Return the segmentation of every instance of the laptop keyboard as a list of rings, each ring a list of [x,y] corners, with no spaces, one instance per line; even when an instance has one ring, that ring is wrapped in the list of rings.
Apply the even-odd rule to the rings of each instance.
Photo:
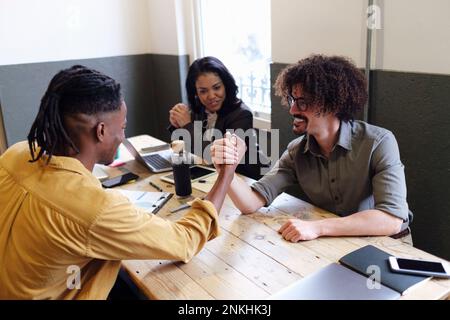
[[[143,156],[143,159],[150,165],[157,170],[161,169],[170,168],[171,168],[171,164],[170,161],[169,161],[163,157],[157,154],[150,154],[152,155]]]

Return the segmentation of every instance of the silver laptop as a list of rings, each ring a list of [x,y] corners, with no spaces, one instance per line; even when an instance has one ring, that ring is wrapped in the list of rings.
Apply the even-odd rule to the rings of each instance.
[[[151,171],[156,173],[161,172],[170,171],[172,170],[171,159],[172,151],[169,144],[152,148],[146,148],[147,153],[140,154],[139,152],[132,144],[127,138],[123,142],[124,145],[136,160],[140,163],[146,167]]]
[[[337,263],[333,263],[318,271],[296,282],[290,286],[271,296],[269,299],[276,300],[393,300],[400,298],[400,293],[380,284],[378,288],[370,285],[371,280]]]

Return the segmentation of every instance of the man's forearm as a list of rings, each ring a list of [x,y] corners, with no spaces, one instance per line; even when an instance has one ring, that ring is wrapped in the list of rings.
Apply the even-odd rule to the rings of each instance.
[[[252,213],[256,211],[265,205],[265,199],[258,193],[251,189],[249,185],[239,177],[235,174],[232,182],[229,189],[228,194],[235,205],[242,213],[247,214]]]
[[[205,198],[205,200],[208,200],[213,203],[218,213],[222,207],[223,203],[231,182],[233,178],[235,169],[231,166],[226,166],[219,171],[218,177],[216,181],[210,191]]]
[[[402,220],[389,214],[379,210],[366,210],[341,218],[333,218],[317,221],[320,227],[320,236],[378,236],[387,235],[387,236],[395,234],[399,232],[402,224]]]

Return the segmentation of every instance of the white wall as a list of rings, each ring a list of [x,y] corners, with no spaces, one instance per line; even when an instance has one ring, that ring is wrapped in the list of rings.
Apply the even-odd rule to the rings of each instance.
[[[345,55],[353,59],[359,67],[365,67],[366,31],[366,10],[368,1],[364,0],[272,0],[272,58],[274,62],[287,63],[293,63],[313,53]],[[381,30],[374,30],[372,67],[381,70],[393,70],[397,71],[450,74],[450,0],[425,1],[421,0],[374,0],[375,4],[379,6],[381,14]]]
[[[148,33],[148,5],[152,0],[52,0],[0,0],[0,65],[89,58],[147,53],[151,51]]]
[[[314,53],[345,55],[352,58],[358,66],[364,66],[365,54],[365,7],[366,1],[360,0],[272,0],[272,61],[283,63],[293,63]]]
[[[148,0],[149,35],[150,43],[152,43],[152,53],[163,54],[177,54],[178,50],[178,43],[176,35],[177,31],[175,4],[175,0]]]
[[[195,58],[193,24],[193,0],[16,0],[0,0],[0,65],[89,58],[148,53],[189,55]],[[313,53],[338,54],[351,57],[360,67],[364,67],[366,24],[365,18],[366,0],[272,0],[272,57],[274,62],[292,63]],[[450,74],[450,18],[450,0],[399,0],[391,1],[377,0],[382,16],[382,29],[375,32],[374,41],[374,67],[379,69]]]
[[[377,69],[444,74],[450,74],[450,0],[442,0],[425,1],[420,0],[397,0],[393,1],[378,1],[382,15],[382,29],[376,32],[376,54],[375,65]]]
[[[194,56],[194,29],[193,25],[194,5],[194,0],[148,0],[149,37],[151,45],[151,53],[160,54],[182,55],[187,54]]]

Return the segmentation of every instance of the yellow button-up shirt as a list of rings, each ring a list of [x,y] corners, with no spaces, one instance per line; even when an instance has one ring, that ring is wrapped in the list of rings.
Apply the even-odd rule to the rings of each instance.
[[[105,192],[96,178],[76,159],[69,157],[53,157],[47,166],[44,160],[31,163],[27,142],[20,142],[7,150],[0,158],[0,299],[105,299],[114,284],[122,259],[162,259],[187,261],[201,249],[206,242],[219,234],[217,212],[210,201],[195,200],[191,209],[184,217],[175,222],[168,221],[143,211],[130,203],[128,199],[116,192]],[[76,282],[76,270],[80,270],[80,282]]]

